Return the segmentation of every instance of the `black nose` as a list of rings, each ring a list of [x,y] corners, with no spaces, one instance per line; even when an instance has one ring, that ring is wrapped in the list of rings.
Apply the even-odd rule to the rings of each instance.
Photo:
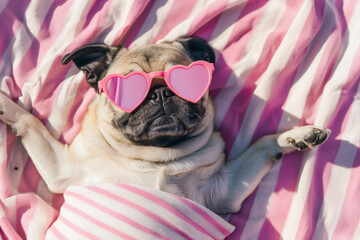
[[[160,86],[162,87],[156,87],[151,89],[147,97],[147,98],[157,102],[166,102],[170,96],[171,97],[175,95],[174,94],[169,88],[165,86]]]

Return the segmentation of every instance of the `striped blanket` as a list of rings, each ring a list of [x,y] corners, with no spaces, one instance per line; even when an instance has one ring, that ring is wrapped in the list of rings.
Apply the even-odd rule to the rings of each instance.
[[[217,54],[216,67],[210,92],[217,108],[215,124],[225,138],[228,161],[232,160],[257,139],[264,135],[288,129],[298,125],[313,124],[330,128],[333,133],[326,144],[309,151],[290,154],[275,165],[256,190],[244,203],[240,212],[227,216],[228,223],[206,209],[188,200],[154,190],[132,185],[101,185],[84,188],[72,187],[63,195],[53,195],[47,189],[19,141],[3,123],[0,128],[0,239],[133,239],[261,239],[360,239],[360,150],[360,96],[359,92],[360,70],[360,2],[356,0],[200,0],[193,1],[173,0],[159,0],[0,0],[0,89],[41,120],[53,135],[63,143],[70,142],[80,130],[82,118],[95,93],[84,81],[84,74],[71,65],[63,66],[59,63],[65,54],[87,43],[102,42],[113,45],[121,43],[126,47],[134,47],[165,40],[173,40],[180,36],[197,36],[207,40]]]

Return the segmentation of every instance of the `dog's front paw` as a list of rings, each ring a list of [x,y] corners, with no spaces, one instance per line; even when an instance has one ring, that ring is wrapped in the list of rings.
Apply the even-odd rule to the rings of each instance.
[[[327,140],[331,133],[329,129],[313,126],[304,126],[295,128],[280,135],[278,141],[279,146],[285,150],[283,151],[292,151],[296,150],[303,151],[309,148],[312,148],[319,145],[323,143]]]
[[[4,94],[0,91],[0,120],[7,124],[11,127],[13,132],[17,135],[21,135],[19,133],[19,127],[22,128],[18,123],[22,120],[24,116],[30,115],[32,115],[19,106],[10,99]]]

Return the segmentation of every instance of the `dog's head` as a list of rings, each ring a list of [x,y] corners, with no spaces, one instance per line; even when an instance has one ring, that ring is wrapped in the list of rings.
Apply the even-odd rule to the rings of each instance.
[[[153,78],[150,90],[146,98],[135,110],[130,113],[125,112],[113,105],[102,92],[98,97],[111,120],[112,127],[121,131],[124,136],[133,143],[144,145],[165,147],[176,143],[190,137],[204,129],[207,125],[212,124],[212,118],[208,116],[207,112],[209,104],[208,94],[204,95],[201,100],[195,103],[190,102],[178,96],[171,91],[162,78]],[[98,82],[109,74],[115,73],[126,75],[134,71],[141,71],[149,73],[156,71],[165,71],[175,65],[183,65],[187,66],[197,60],[203,60],[214,63],[215,59],[212,49],[202,40],[195,38],[181,38],[173,42],[149,45],[131,49],[127,49],[121,46],[110,46],[103,44],[93,44],[82,47],[67,55],[63,58],[62,63],[66,64],[72,60],[79,69],[85,71],[87,83],[99,93]]]

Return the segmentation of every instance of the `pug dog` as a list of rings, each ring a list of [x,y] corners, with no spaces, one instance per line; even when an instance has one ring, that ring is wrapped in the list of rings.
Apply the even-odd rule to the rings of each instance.
[[[84,118],[81,131],[70,144],[62,144],[54,138],[37,118],[13,102],[2,93],[0,95],[0,119],[11,127],[14,133],[19,137],[37,169],[52,193],[63,193],[68,186],[73,185],[83,186],[104,183],[121,183],[145,185],[191,199],[218,213],[229,213],[239,211],[242,203],[254,190],[264,176],[271,168],[275,161],[280,160],[284,155],[294,151],[302,151],[316,146],[326,141],[330,133],[329,129],[312,126],[303,126],[281,133],[265,136],[257,141],[233,161],[227,162],[224,150],[225,145],[220,133],[214,130],[215,108],[206,88],[200,99],[191,102],[185,95],[193,89],[198,80],[189,74],[180,75],[177,80],[180,85],[190,77],[192,78],[184,92],[180,94],[172,77],[174,69],[189,70],[188,66],[194,63],[205,69],[211,68],[215,62],[214,52],[206,42],[198,38],[188,37],[168,42],[127,49],[121,46],[111,46],[104,44],[92,44],[84,46],[64,56],[62,63],[66,64],[73,61],[78,68],[85,72],[86,81],[97,93]],[[128,76],[134,73],[147,77],[146,95],[138,105],[129,110],[111,96],[112,88],[106,85],[102,90],[98,84],[108,76]],[[131,91],[122,93],[129,99],[144,90],[134,87]],[[126,83],[132,84],[136,80],[128,79]],[[212,71],[208,71],[210,79]]]

